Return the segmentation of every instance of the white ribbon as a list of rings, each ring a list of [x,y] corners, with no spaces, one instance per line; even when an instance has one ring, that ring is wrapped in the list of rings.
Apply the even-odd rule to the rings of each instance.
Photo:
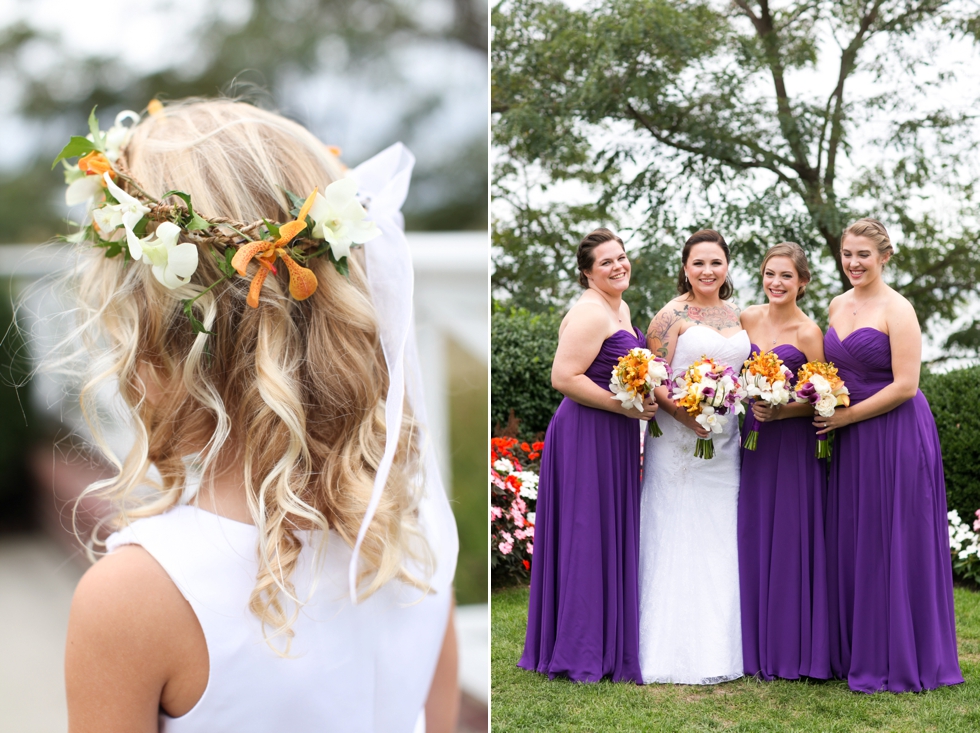
[[[357,580],[359,552],[369,526],[375,514],[388,478],[398,444],[406,392],[406,374],[408,374],[407,395],[415,420],[420,426],[426,483],[426,498],[420,512],[423,523],[427,525],[427,538],[435,557],[449,561],[439,567],[439,575],[444,576],[448,570],[451,582],[458,545],[455,531],[447,532],[443,524],[453,522],[432,445],[428,438],[421,389],[421,373],[414,344],[413,313],[414,275],[410,250],[404,232],[404,221],[400,209],[406,197],[415,158],[401,143],[396,143],[351,171],[350,175],[357,181],[359,195],[367,198],[368,217],[379,226],[382,234],[364,245],[368,288],[377,315],[381,343],[389,378],[385,407],[386,433],[385,449],[377,470],[371,498],[359,529],[349,566],[349,586],[352,603],[357,603]]]

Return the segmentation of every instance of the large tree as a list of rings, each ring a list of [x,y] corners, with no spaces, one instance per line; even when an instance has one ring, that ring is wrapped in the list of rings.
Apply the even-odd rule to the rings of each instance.
[[[840,234],[849,221],[869,214],[884,220],[898,246],[887,277],[914,305],[923,323],[954,319],[975,293],[980,264],[974,157],[979,140],[973,115],[935,102],[957,83],[955,60],[943,57],[944,43],[969,47],[975,26],[973,3],[942,0],[755,1],[609,0],[578,8],[548,0],[505,0],[492,9],[492,113],[493,117],[495,285],[498,295],[531,309],[566,304],[575,239],[592,226],[605,223],[624,228],[636,253],[633,302],[647,315],[671,296],[679,243],[695,228],[711,225],[731,238],[737,262],[752,271],[766,247],[781,240],[797,240],[817,262],[814,304],[818,313],[831,295],[850,286],[839,264]],[[950,344],[976,347],[977,322],[953,336]]]

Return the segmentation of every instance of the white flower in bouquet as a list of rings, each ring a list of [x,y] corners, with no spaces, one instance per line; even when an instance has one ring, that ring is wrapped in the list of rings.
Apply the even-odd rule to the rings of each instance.
[[[814,406],[815,411],[820,415],[824,417],[829,417],[833,415],[838,401],[836,396],[831,393],[826,393],[818,392],[822,395]]]
[[[696,417],[696,421],[707,430],[712,433],[721,433],[727,421],[722,415],[717,414],[714,407],[705,405],[700,414]]]
[[[830,383],[826,378],[818,374],[813,374],[809,380],[820,395],[831,393],[832,389]]]

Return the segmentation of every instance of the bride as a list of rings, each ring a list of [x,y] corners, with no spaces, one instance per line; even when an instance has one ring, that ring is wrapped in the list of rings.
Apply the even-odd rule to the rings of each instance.
[[[722,433],[714,433],[714,457],[707,460],[694,457],[696,438],[708,435],[688,412],[671,401],[666,386],[656,389],[662,437],[646,439],[640,519],[640,665],[644,683],[712,684],[738,678],[743,674],[736,533],[739,478],[738,418],[730,415]],[[720,233],[702,229],[689,238],[682,251],[683,266],[678,283],[679,296],[664,306],[651,323],[647,335],[650,350],[669,361],[677,377],[692,363],[705,355],[739,370],[749,356],[750,342],[739,321],[739,309],[725,301],[734,291],[728,273],[730,250]]]

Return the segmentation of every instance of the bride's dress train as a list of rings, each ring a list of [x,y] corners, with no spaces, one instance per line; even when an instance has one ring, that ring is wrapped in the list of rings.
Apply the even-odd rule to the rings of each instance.
[[[714,458],[706,460],[694,456],[696,434],[664,413],[657,419],[664,435],[646,440],[640,519],[640,666],[644,683],[712,684],[737,678],[743,675],[737,552],[737,505],[740,467],[738,418],[730,415],[723,433],[714,435]],[[671,365],[677,376],[704,354],[739,370],[749,355],[750,342],[745,330],[727,337],[708,327],[696,324],[679,337]]]

